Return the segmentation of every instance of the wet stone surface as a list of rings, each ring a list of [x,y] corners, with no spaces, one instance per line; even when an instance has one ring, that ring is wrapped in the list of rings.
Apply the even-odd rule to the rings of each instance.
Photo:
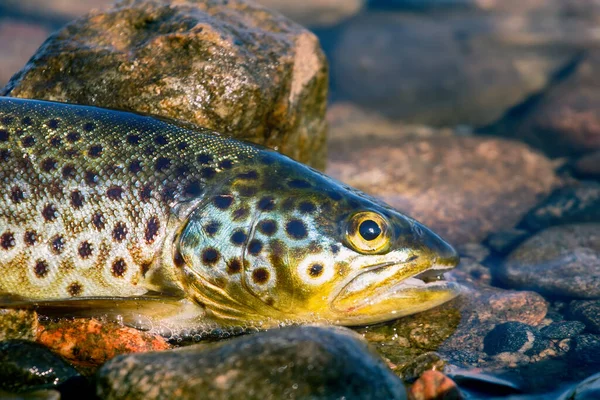
[[[529,325],[517,322],[509,322],[498,325],[485,336],[484,341],[484,346],[483,351],[489,355],[493,356],[505,352],[514,353],[516,352],[528,355],[536,354],[547,347],[548,343],[543,338],[537,330]]]
[[[104,365],[97,375],[99,397],[110,399],[127,397],[152,399],[170,397],[185,399],[202,397],[220,399],[236,397],[251,398],[335,398],[339,397],[373,399],[406,399],[406,394],[402,383],[356,334],[344,328],[299,327],[276,330],[240,338],[210,346],[194,346],[170,352],[138,354],[118,357]]]
[[[566,321],[564,322],[559,322],[553,323],[541,329],[540,328],[540,333],[544,336],[550,339],[557,340],[574,337],[578,335],[583,332],[586,327],[582,322],[578,321]]]
[[[588,330],[593,333],[600,333],[600,300],[598,301],[572,301],[569,305],[568,313],[573,318],[583,322]]]

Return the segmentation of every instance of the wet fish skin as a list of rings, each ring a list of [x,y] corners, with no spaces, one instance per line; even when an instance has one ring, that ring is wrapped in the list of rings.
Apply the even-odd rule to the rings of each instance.
[[[413,277],[429,270],[439,274],[457,264],[458,258],[453,248],[427,228],[374,199],[275,152],[200,128],[192,129],[150,117],[90,107],[22,99],[0,98],[0,268],[0,292],[31,301],[140,297],[152,292],[185,300],[201,310],[200,316],[225,326],[243,325],[272,326],[282,321],[299,322],[318,320],[349,325],[383,320],[429,308],[456,296],[458,288],[449,283],[425,283]]]

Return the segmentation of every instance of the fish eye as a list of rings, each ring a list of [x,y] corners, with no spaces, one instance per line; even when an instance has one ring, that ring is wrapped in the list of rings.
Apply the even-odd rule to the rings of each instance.
[[[356,251],[365,254],[381,254],[387,252],[390,244],[389,223],[384,217],[374,212],[369,211],[365,211],[354,214],[350,217],[347,225],[346,234],[346,241],[349,246]]]

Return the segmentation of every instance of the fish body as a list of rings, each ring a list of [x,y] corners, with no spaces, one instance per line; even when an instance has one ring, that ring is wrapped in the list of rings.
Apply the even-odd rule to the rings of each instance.
[[[210,322],[220,327],[247,326],[267,327],[287,322],[325,322],[348,325],[377,322],[420,311],[447,301],[458,293],[457,285],[437,279],[442,273],[456,265],[458,258],[453,248],[423,225],[370,197],[271,150],[224,136],[203,128],[192,128],[146,116],[92,107],[0,97],[0,300],[0,306],[49,305],[68,308],[100,308],[107,302],[117,309],[135,299],[133,308],[146,315],[159,308],[161,320],[175,319],[183,327]],[[156,304],[169,304],[165,311]]]

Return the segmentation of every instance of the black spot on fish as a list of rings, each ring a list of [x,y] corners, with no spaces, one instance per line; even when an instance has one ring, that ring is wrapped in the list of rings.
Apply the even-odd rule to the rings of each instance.
[[[161,196],[162,201],[166,203],[170,203],[175,200],[177,189],[176,185],[173,183],[167,185],[162,189]]]
[[[246,242],[247,236],[243,230],[237,230],[232,234],[231,238],[231,242],[236,245],[241,245]]]
[[[114,227],[112,232],[112,236],[115,241],[120,242],[121,242],[126,238],[128,231],[126,224],[122,222],[117,222]]]
[[[60,120],[55,118],[53,119],[51,119],[46,122],[46,126],[51,129],[57,129],[60,123]]]
[[[217,233],[220,227],[220,222],[216,221],[212,221],[210,222],[204,226],[204,230],[206,233],[208,235],[212,237]]]
[[[24,193],[20,187],[16,186],[14,186],[11,190],[11,199],[13,203],[17,204],[22,202],[25,198]]]
[[[91,256],[93,252],[93,248],[91,244],[87,241],[83,241],[80,245],[78,249],[78,253],[79,255],[82,259],[86,259],[90,257]]]
[[[250,171],[244,172],[237,175],[237,178],[241,180],[257,180],[259,177],[259,173],[258,175],[257,171],[252,170]]]
[[[219,168],[224,169],[222,170],[231,169],[233,165],[233,163],[231,160],[227,159],[223,160],[219,163]]]
[[[0,129],[0,142],[6,142],[8,141],[10,136],[8,131],[4,129]]]
[[[168,140],[167,139],[164,135],[160,134],[154,137],[154,142],[158,145],[164,145],[168,144]]]
[[[57,148],[61,146],[62,142],[61,138],[59,137],[52,137],[50,140],[50,145],[55,148]]]
[[[145,239],[148,244],[149,244],[153,243],[158,233],[160,226],[160,222],[157,216],[152,216],[148,221],[146,224],[145,233]]]
[[[249,215],[249,208],[243,206],[239,208],[232,212],[232,219],[237,222],[237,221],[241,221],[246,219]]]
[[[11,152],[9,149],[0,149],[0,161],[6,161],[10,158]]]
[[[315,204],[309,201],[304,201],[300,203],[298,207],[298,210],[302,213],[308,214],[313,212],[317,209],[316,208]]]
[[[99,211],[94,214],[92,218],[92,222],[96,229],[100,231],[104,229],[105,227],[106,221],[103,215],[100,211]]]
[[[7,116],[3,116],[1,120],[0,120],[2,124],[6,125],[7,126],[12,125],[12,124],[14,121],[14,117],[9,115],[5,115]]]
[[[51,248],[53,253],[58,255],[62,253],[64,249],[65,241],[62,235],[57,235],[52,238],[51,243]]]
[[[235,274],[240,272],[242,268],[242,264],[239,258],[233,258],[227,262],[227,270],[228,274]]]
[[[152,195],[152,190],[153,190],[152,186],[148,184],[149,185],[145,185],[139,190],[141,200],[145,202],[151,199]]]
[[[36,140],[33,136],[27,136],[23,138],[21,142],[22,146],[28,148],[28,147],[32,147],[35,144]]]
[[[112,186],[108,189],[107,189],[106,193],[109,199],[117,201],[117,200],[121,200],[123,196],[123,190],[121,187],[117,186]]]
[[[113,275],[114,276],[118,278],[123,277],[127,269],[127,265],[124,259],[120,258],[114,260],[111,267],[111,271]]]
[[[317,263],[310,265],[308,272],[311,277],[316,278],[322,275],[324,268],[322,264]]]
[[[47,222],[54,221],[58,216],[58,211],[54,205],[50,203],[46,205],[42,211],[42,215]]]
[[[100,145],[93,145],[89,148],[88,153],[88,155],[93,158],[97,158],[97,157],[101,156],[101,155],[103,151],[103,147]]]
[[[127,136],[127,142],[132,145],[138,145],[140,142],[140,136],[135,134],[131,134]]]
[[[49,272],[49,268],[48,263],[44,260],[40,259],[38,260],[37,260],[34,266],[34,272],[36,276],[36,277],[41,278],[45,277],[48,273]]]
[[[27,126],[31,126],[33,123],[33,121],[31,117],[27,116],[25,117],[23,117],[21,121],[22,125]]]
[[[78,209],[82,207],[84,202],[84,198],[83,194],[79,191],[75,190],[71,192],[70,200],[71,198],[71,204],[74,208]]]
[[[230,195],[217,195],[213,200],[214,205],[218,208],[222,210],[226,210],[227,209],[232,205],[233,201],[233,197]]]
[[[32,246],[38,243],[40,239],[40,236],[36,233],[38,232],[31,230],[25,231],[24,238],[25,245]]]
[[[207,165],[212,163],[214,159],[213,158],[211,155],[202,153],[198,155],[197,160],[198,163],[203,165]]]
[[[41,166],[42,170],[46,172],[50,172],[56,169],[57,167],[57,162],[55,159],[51,158],[46,158],[48,159],[43,160],[41,164]]]
[[[270,219],[268,220],[264,220],[259,222],[257,227],[259,231],[265,235],[270,236],[272,236],[277,230],[277,225],[276,221]]]
[[[305,189],[313,186],[307,181],[300,179],[294,179],[290,181],[289,180],[288,185],[291,188]]]
[[[294,219],[289,221],[286,225],[286,231],[288,235],[294,239],[300,240],[306,238],[308,234],[306,226],[302,220]]]
[[[275,200],[271,197],[264,197],[259,200],[259,201],[257,205],[258,209],[262,211],[270,211],[274,209],[275,207]]]
[[[92,122],[88,122],[83,125],[83,130],[87,132],[92,132],[95,128],[96,130],[96,124]]]
[[[78,132],[74,131],[73,132],[69,132],[67,135],[67,141],[71,142],[69,143],[74,143],[80,140],[81,139],[81,135]]]
[[[338,254],[340,250],[340,247],[337,245],[333,244],[332,246],[331,244],[331,250],[333,254]]]
[[[263,268],[259,268],[255,270],[254,270],[252,274],[252,278],[254,282],[258,284],[262,284],[266,283],[269,279],[270,273],[269,275],[269,271]]]
[[[206,167],[201,169],[200,174],[203,179],[212,179],[216,174],[216,170],[213,168]]]
[[[141,162],[138,160],[133,160],[129,165],[128,170],[132,173],[136,174],[141,171],[142,167],[141,166]]]
[[[5,250],[9,250],[15,246],[16,245],[16,241],[13,233],[9,231],[4,233],[3,233],[1,237],[0,238],[0,246]]]
[[[257,239],[254,239],[250,241],[248,245],[248,249],[249,253],[253,255],[257,255],[262,251],[263,245],[261,241]]]
[[[202,253],[202,261],[205,265],[212,266],[216,264],[219,260],[220,256],[219,252],[215,249],[213,248],[206,248]]]
[[[67,288],[68,293],[73,297],[80,295],[83,289],[81,284],[77,282],[72,282]]]
[[[76,170],[74,166],[69,164],[69,165],[64,166],[62,170],[62,175],[64,179],[72,179],[74,178],[76,174]]]
[[[183,150],[187,148],[188,144],[185,142],[180,142],[177,144],[177,148],[180,150]]]
[[[159,157],[156,162],[155,167],[156,171],[159,172],[163,171],[169,168],[171,164],[171,160],[169,158],[163,157]]]
[[[99,178],[97,174],[93,171],[89,170],[87,171],[86,171],[84,175],[84,179],[87,184],[91,186],[95,186],[98,182]]]
[[[195,180],[188,182],[188,183],[185,187],[185,193],[188,197],[189,196],[195,197],[201,195],[203,191],[202,186],[200,182],[196,180]]]

